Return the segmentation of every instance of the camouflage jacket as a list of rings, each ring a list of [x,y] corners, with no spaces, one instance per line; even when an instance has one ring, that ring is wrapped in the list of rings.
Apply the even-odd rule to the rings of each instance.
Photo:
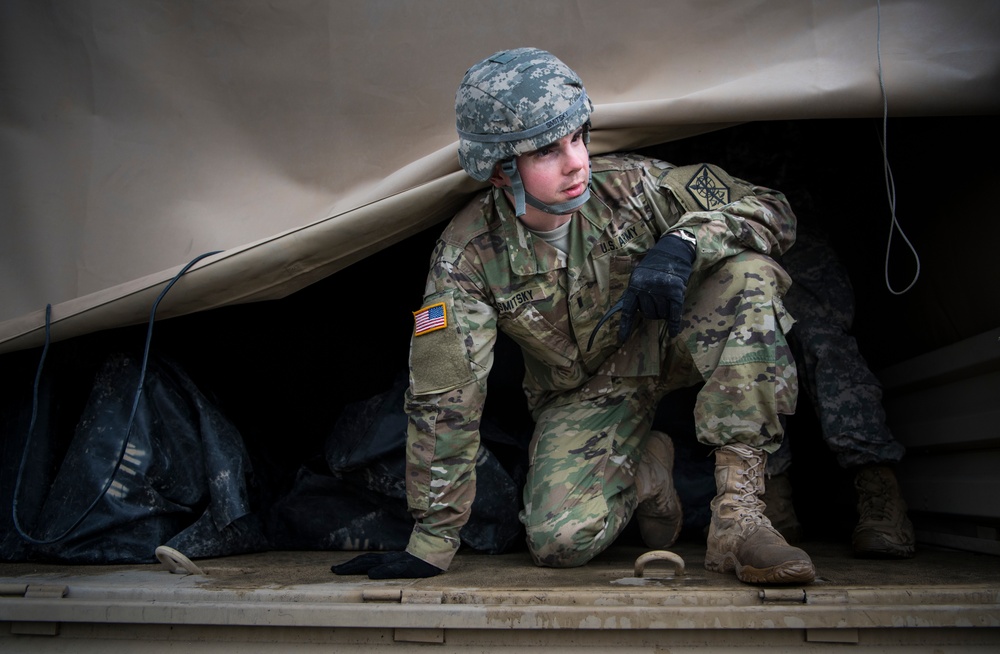
[[[572,215],[567,255],[532,234],[516,219],[504,193],[494,188],[483,193],[457,214],[443,232],[433,251],[422,310],[415,312],[416,324],[410,351],[410,387],[407,393],[408,434],[406,483],[409,506],[417,521],[407,549],[410,553],[445,570],[458,548],[460,528],[465,524],[475,491],[475,464],[479,443],[479,422],[483,411],[497,328],[509,335],[522,348],[526,369],[524,389],[533,412],[560,393],[576,388],[595,375],[656,376],[660,369],[658,324],[644,320],[624,345],[617,345],[618,316],[600,328],[591,351],[586,348],[596,324],[626,289],[632,269],[657,239],[670,231],[683,230],[697,239],[696,271],[749,248],[769,255],[783,252],[794,243],[795,217],[782,194],[732,178],[713,165],[679,167],[636,155],[613,155],[592,158],[591,198]]]

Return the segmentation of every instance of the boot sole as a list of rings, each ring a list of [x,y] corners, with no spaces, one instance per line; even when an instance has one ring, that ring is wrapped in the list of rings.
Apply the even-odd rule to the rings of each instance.
[[[878,548],[872,547],[854,546],[853,553],[855,558],[868,559],[883,559],[890,560],[914,558],[915,554],[915,547],[882,547]]]
[[[789,561],[779,565],[766,568],[758,568],[748,565],[744,566],[731,554],[726,554],[720,557],[706,557],[704,567],[710,571],[724,573],[734,573],[740,581],[750,584],[772,584],[776,585],[809,583],[815,580],[815,568],[811,561]]]
[[[915,544],[911,541],[902,543],[893,541],[876,533],[868,532],[855,533],[852,539],[852,549],[856,558],[888,559],[905,559],[912,558],[915,553]]]

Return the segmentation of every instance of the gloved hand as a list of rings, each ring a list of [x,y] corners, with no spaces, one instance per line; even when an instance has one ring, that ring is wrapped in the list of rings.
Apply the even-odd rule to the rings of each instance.
[[[412,555],[407,552],[384,552],[366,553],[341,564],[332,566],[330,571],[339,575],[356,575],[367,574],[370,579],[424,578],[431,577],[441,574],[443,570]]]
[[[622,316],[619,328],[619,342],[624,343],[632,332],[636,312],[646,319],[666,319],[669,336],[676,337],[680,330],[680,324],[687,284],[695,257],[695,248],[690,242],[672,232],[661,238],[648,252],[632,273],[627,289],[619,300],[600,321],[590,337],[591,346],[599,328],[615,311],[622,310]]]

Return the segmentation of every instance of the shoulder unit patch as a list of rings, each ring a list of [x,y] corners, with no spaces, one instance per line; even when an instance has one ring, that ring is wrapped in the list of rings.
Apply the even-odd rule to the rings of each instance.
[[[686,184],[686,189],[694,198],[697,203],[705,210],[712,210],[730,203],[731,188],[707,165],[702,165],[695,172]]]
[[[735,180],[719,167],[711,164],[697,164],[670,169],[661,179],[661,185],[668,187],[687,211],[713,211],[738,200],[752,192],[751,187],[743,181]]]

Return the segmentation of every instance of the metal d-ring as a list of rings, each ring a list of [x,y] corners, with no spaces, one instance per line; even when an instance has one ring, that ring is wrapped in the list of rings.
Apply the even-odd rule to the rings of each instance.
[[[680,556],[672,552],[663,550],[654,550],[639,556],[636,560],[634,566],[634,576],[638,578],[642,577],[646,565],[652,561],[659,560],[665,560],[674,563],[674,576],[683,576],[685,573],[685,562]]]
[[[175,549],[167,546],[158,546],[155,551],[156,558],[172,573],[179,574],[189,574],[206,575],[203,571],[187,557],[183,554]]]

